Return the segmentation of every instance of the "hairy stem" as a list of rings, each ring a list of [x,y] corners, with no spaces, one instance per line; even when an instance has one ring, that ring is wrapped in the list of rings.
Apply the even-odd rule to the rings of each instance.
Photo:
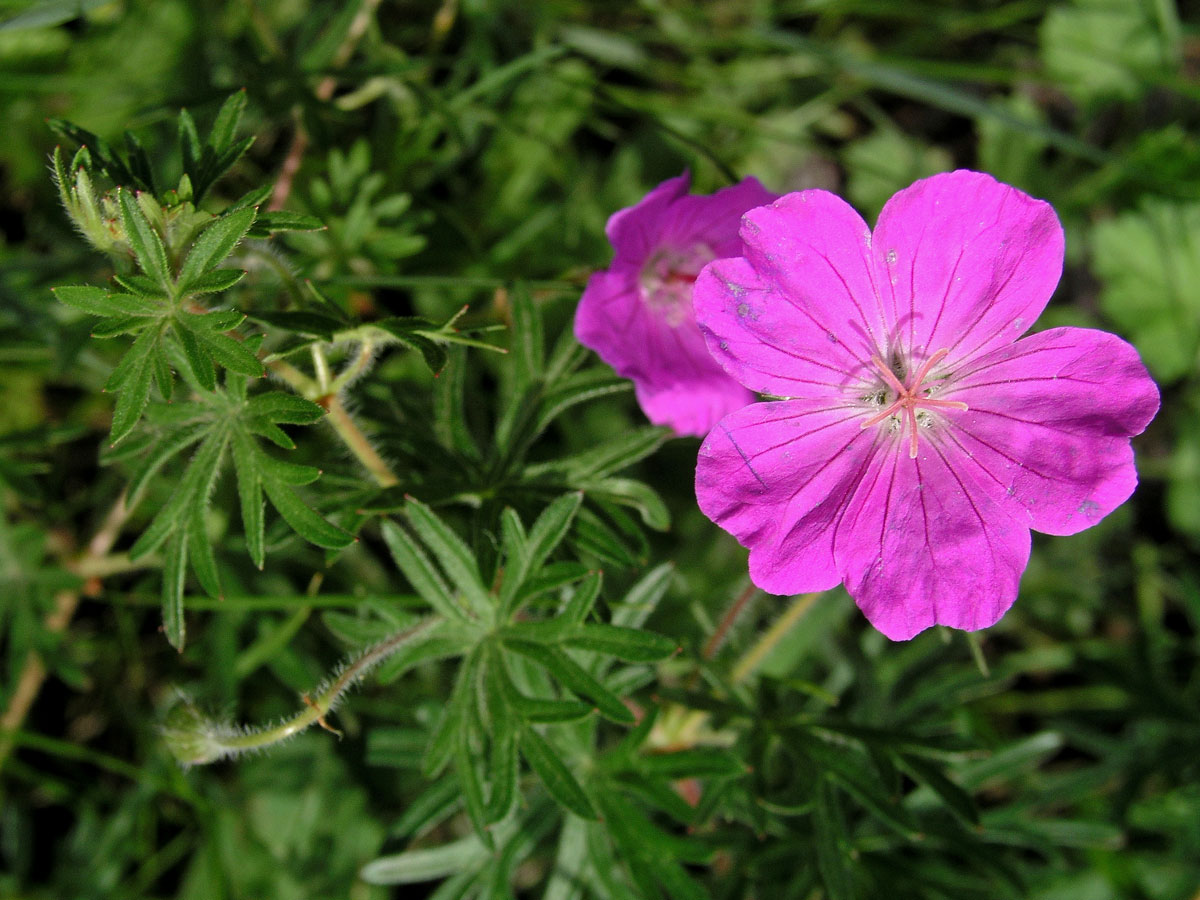
[[[324,404],[328,414],[328,420],[335,431],[380,487],[392,487],[399,484],[399,479],[391,470],[350,416],[338,396],[334,394],[327,397]]]
[[[328,422],[346,446],[381,487],[391,487],[399,484],[399,479],[375,450],[366,436],[352,419],[336,392],[328,393],[322,389],[319,383],[285,361],[277,359],[265,363],[268,369],[302,396],[319,404],[326,409]],[[327,386],[332,387],[328,382],[329,374],[326,365],[325,376]]]
[[[729,632],[746,609],[751,599],[755,596],[757,589],[755,585],[749,584],[728,609],[702,650],[705,659],[713,659],[728,636]]]
[[[176,758],[184,765],[200,765],[249,752],[259,751],[286,740],[315,724],[341,735],[324,720],[347,691],[373,668],[423,635],[443,620],[432,617],[399,631],[345,661],[324,684],[318,687],[312,696],[303,694],[304,707],[292,716],[274,725],[249,727],[215,722],[204,718],[192,704],[185,703],[176,708],[164,730],[164,737]]]

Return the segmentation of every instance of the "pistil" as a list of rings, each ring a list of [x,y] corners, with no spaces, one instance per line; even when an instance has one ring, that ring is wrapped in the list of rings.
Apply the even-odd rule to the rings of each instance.
[[[867,428],[899,413],[910,431],[909,457],[915,459],[918,451],[918,426],[916,413],[919,408],[950,409],[967,410],[967,405],[963,402],[936,399],[921,394],[923,381],[935,365],[949,353],[948,349],[943,348],[930,357],[911,380],[911,385],[906,387],[884,361],[877,355],[872,356],[872,360],[887,384],[896,394],[894,401],[882,411],[863,422],[861,428]]]

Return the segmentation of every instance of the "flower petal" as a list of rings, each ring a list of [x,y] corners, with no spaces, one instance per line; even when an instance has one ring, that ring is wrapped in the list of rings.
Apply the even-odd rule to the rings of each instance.
[[[873,441],[847,409],[818,409],[797,400],[753,404],[720,420],[701,446],[696,473],[697,500],[702,512],[750,549],[750,574],[754,584],[771,593],[788,594],[833,588],[841,579],[833,557],[834,526],[856,482],[861,478],[875,449]]]
[[[847,590],[875,628],[893,640],[906,640],[936,623],[969,631],[993,625],[1014,602],[1030,550],[1030,530],[959,475],[935,445],[914,460],[904,453],[884,452],[859,485],[836,529],[835,558]]]
[[[829,397],[841,393],[844,386],[864,373],[886,337],[873,280],[869,229],[853,208],[831,193],[815,190],[786,195],[770,206],[753,209],[744,216],[741,230],[745,257],[711,262],[698,277],[693,298],[698,323],[709,342],[710,352],[732,376],[751,389],[784,397]]]
[[[701,335],[689,317],[673,327],[656,315],[642,301],[636,279],[626,272],[599,272],[591,277],[576,312],[575,333],[580,343],[592,349],[621,376],[634,380],[639,404],[653,424],[670,426],[677,434],[701,437],[724,415],[754,401],[754,395],[729,377],[710,356]]]
[[[1061,276],[1064,248],[1063,230],[1052,207],[982,173],[958,171],[923,179],[893,196],[881,212],[873,243],[878,282],[895,341],[908,357],[922,358],[949,347],[948,366],[1012,342],[1028,330],[1048,302]]]
[[[606,225],[606,234],[615,251],[614,266],[624,263],[639,267],[662,240],[661,222],[669,207],[688,194],[690,186],[690,173],[686,171],[679,176],[664,181],[652,190],[635,205],[619,210],[610,217]]]
[[[945,436],[971,465],[972,474],[997,500],[1018,507],[1018,514],[1036,531],[1060,535],[1073,534],[1097,523],[1129,497],[1138,482],[1129,437],[1141,433],[1159,409],[1159,392],[1134,348],[1115,335],[1093,329],[1055,328],[1027,337],[971,363],[942,395],[968,404],[968,411],[956,414]]]
[[[755,178],[751,176],[734,185],[723,188],[710,195],[685,195],[670,206],[660,225],[662,232],[661,243],[685,248],[697,244],[703,244],[710,249],[714,258],[738,256],[742,251],[742,242],[737,227],[744,213],[753,208],[770,204],[780,196],[769,191]]]

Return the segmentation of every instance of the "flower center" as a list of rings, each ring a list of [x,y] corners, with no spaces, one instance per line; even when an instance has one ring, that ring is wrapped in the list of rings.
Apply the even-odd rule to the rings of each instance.
[[[922,385],[930,370],[950,352],[944,348],[933,354],[913,377],[909,386],[905,386],[887,364],[877,355],[872,356],[872,361],[888,386],[895,392],[895,399],[883,410],[862,423],[861,428],[866,428],[898,414],[902,427],[907,427],[910,435],[909,457],[915,459],[918,451],[918,429],[917,410],[922,409],[969,409],[963,402],[934,399],[928,395],[930,388]]]
[[[642,296],[649,309],[670,327],[675,328],[692,318],[692,295],[695,281],[702,268],[716,258],[711,248],[701,242],[688,248],[682,249],[670,247],[659,248],[647,261],[641,271],[639,280]]]

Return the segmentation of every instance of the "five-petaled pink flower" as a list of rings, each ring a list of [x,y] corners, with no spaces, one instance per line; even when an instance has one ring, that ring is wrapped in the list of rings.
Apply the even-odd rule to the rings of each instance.
[[[580,301],[575,320],[575,333],[580,343],[592,349],[620,375],[633,380],[639,405],[653,424],[670,426],[678,435],[704,436],[719,418],[754,401],[754,395],[727,375],[710,355],[695,322],[691,297],[695,279],[706,263],[741,253],[738,225],[743,212],[777,198],[752,177],[710,195],[688,195],[690,179],[688,173],[661,183],[636,205],[619,211],[608,220],[606,232],[616,254],[609,269],[592,275]]]
[[[1084,328],[1054,328],[1021,338],[1048,303],[1061,274],[1065,240],[1053,208],[983,174],[960,170],[919,181],[888,200],[873,234],[856,211],[824,190],[795,193],[746,214],[741,230],[745,255],[709,264],[694,287],[697,319],[715,357],[743,386],[783,399],[751,405],[719,421],[701,447],[695,485],[701,510],[750,549],[750,577],[763,590],[783,595],[844,585],[874,626],[891,639],[904,640],[937,623],[971,631],[994,624],[1013,603],[1030,551],[1030,530],[1065,536],[1092,526],[1129,497],[1137,482],[1130,437],[1143,431],[1158,410],[1158,391],[1133,347],[1112,334]]]

